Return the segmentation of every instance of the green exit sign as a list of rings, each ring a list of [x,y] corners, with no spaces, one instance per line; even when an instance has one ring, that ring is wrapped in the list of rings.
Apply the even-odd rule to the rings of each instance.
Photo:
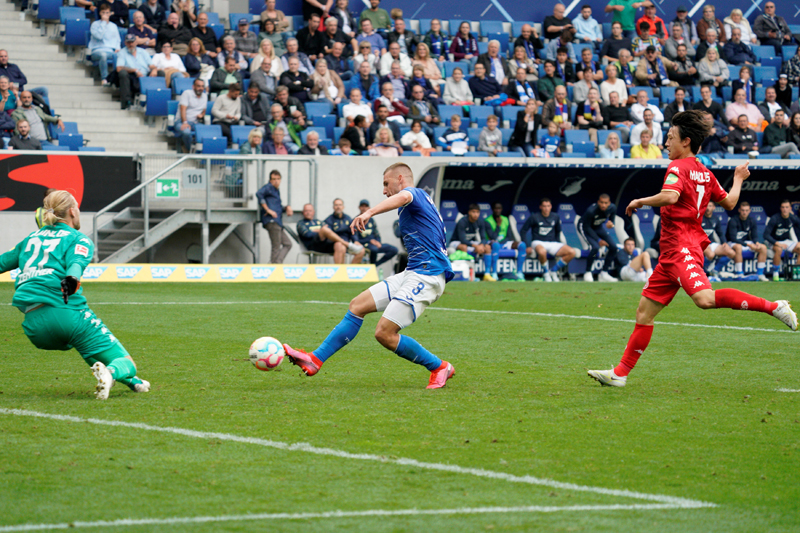
[[[180,194],[180,180],[175,178],[160,178],[156,180],[156,191],[155,198],[179,198]]]

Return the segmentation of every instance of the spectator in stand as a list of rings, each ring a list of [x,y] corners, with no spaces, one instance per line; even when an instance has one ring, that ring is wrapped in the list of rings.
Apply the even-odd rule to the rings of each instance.
[[[270,108],[271,121],[268,125],[269,134],[266,136],[271,138],[273,131],[280,129],[284,135],[281,140],[283,145],[285,145],[289,153],[296,153],[300,144],[301,146],[299,132],[305,129],[303,117],[296,119],[288,118],[284,121],[284,117],[291,117],[284,110],[280,103],[276,101]],[[265,138],[265,143],[270,139]],[[266,148],[266,144],[261,148]]]
[[[788,109],[792,106],[793,97],[792,94],[792,88],[789,86],[787,74],[780,74],[779,78],[773,87],[776,92],[776,100]]]
[[[792,114],[790,121],[789,128],[787,132],[787,141],[794,142],[800,148],[800,113],[796,112]],[[797,235],[800,237],[800,234]]]
[[[337,0],[335,7],[331,10],[330,15],[336,18],[338,22],[337,27],[341,31],[350,39],[355,39],[358,31],[358,24],[356,19],[352,15],[349,9],[349,0]],[[355,54],[356,49],[354,46],[353,50]]]
[[[359,18],[359,24],[365,20],[369,20],[375,29],[391,29],[391,19],[388,12],[384,9],[379,7],[380,3],[380,0],[370,0],[370,7],[363,10],[362,11]]]
[[[402,149],[397,141],[395,141],[390,128],[383,127],[378,129],[377,133],[377,137],[374,144],[369,148],[369,154],[373,156],[388,157],[397,157],[402,153]]]
[[[517,117],[514,129],[508,143],[509,152],[513,150],[519,152],[525,157],[529,156],[533,157],[534,148],[537,143],[537,133],[543,117],[537,113],[540,102],[532,98],[527,101],[524,109],[517,112]]]
[[[447,45],[448,35],[443,32],[441,28],[441,21],[438,19],[431,19],[431,28],[426,34],[422,42],[428,47],[431,56],[438,59],[438,61],[445,61],[448,50]]]
[[[355,238],[365,249],[369,251],[369,263],[373,264],[377,267],[387,262],[397,255],[398,249],[392,245],[381,243],[381,237],[376,223],[373,217],[366,223],[364,230],[356,234]],[[370,207],[369,201],[365,199],[360,202],[359,206],[360,214],[366,212]],[[378,254],[383,254],[378,261]]]
[[[17,97],[11,89],[11,84],[9,78],[6,76],[0,76],[0,113],[9,113],[16,109],[17,105]]]
[[[320,18],[319,14],[311,14],[306,26],[297,31],[295,38],[298,40],[298,50],[306,55],[313,65],[319,57],[323,57],[324,53],[324,48],[327,41],[323,32],[319,32]]]
[[[683,44],[686,49],[686,55],[695,56],[696,50],[688,38],[684,37],[683,30],[684,26],[677,22],[673,22],[671,29],[671,34],[669,38],[665,40],[664,44],[663,55],[667,58],[674,61],[678,56],[678,46]]]
[[[261,13],[260,18],[262,23],[267,20],[271,20],[275,27],[276,31],[281,32],[289,30],[289,21],[281,10],[276,9],[276,0],[265,0],[265,9]]]
[[[527,56],[523,46],[516,46],[514,50],[513,57],[508,61],[509,67],[512,72],[516,72],[522,67],[525,71],[525,79],[529,82],[538,82],[538,67],[535,61]]]
[[[651,143],[659,148],[659,150],[663,150],[663,136],[660,124],[654,124],[652,111],[649,109],[645,109],[643,113],[644,119],[642,123],[638,124],[631,130],[629,144],[640,144],[640,140],[641,134],[645,131],[649,131],[651,135]]]
[[[581,60],[575,67],[577,78],[580,80],[584,79],[584,75],[587,68],[591,70],[591,79],[596,82],[600,82],[604,79],[604,74],[599,63],[593,60],[593,55],[592,50],[588,48],[584,48],[581,53]]]
[[[250,30],[249,19],[243,18],[238,21],[238,31],[233,35],[235,42],[235,49],[247,59],[252,60],[258,53],[258,40],[256,34]]]
[[[401,123],[404,123],[404,118],[408,113],[408,109],[404,103],[399,98],[395,96],[393,85],[390,81],[386,81],[381,85],[383,94],[372,103],[377,115],[378,106],[385,105],[389,113],[388,115],[392,120],[396,120]],[[357,149],[355,145],[353,149]]]
[[[421,153],[422,156],[429,156],[431,151],[434,151],[429,138],[422,130],[422,123],[417,120],[412,122],[411,129],[403,135],[400,141],[401,146],[406,147],[412,151]]]
[[[525,105],[529,99],[538,100],[538,93],[535,87],[531,85],[527,79],[527,71],[525,67],[520,67],[516,69],[516,78],[510,81],[506,88],[505,92],[508,96],[509,100],[514,100],[519,105]]]
[[[117,56],[121,47],[120,36],[118,27],[109,20],[111,13],[111,8],[109,4],[104,3],[100,6],[99,15],[99,19],[91,24],[90,31],[90,39],[88,47],[92,60],[97,62],[100,70],[101,84],[104,87],[109,84],[108,77],[108,61],[116,62]]]
[[[758,105],[758,109],[767,121],[774,122],[775,114],[779,111],[783,111],[785,125],[789,125],[789,109],[781,103],[777,101],[777,94],[774,87],[768,87],[765,91],[765,100]]]
[[[351,148],[351,144],[349,140],[341,136],[337,144],[337,147],[330,151],[330,155],[347,156],[359,155]]]
[[[470,105],[474,104],[474,96],[467,81],[464,78],[462,69],[459,66],[453,69],[453,75],[446,80],[443,98],[445,104],[452,105]]]
[[[618,68],[618,77],[624,81],[629,97],[633,95],[633,90],[636,84],[635,77],[635,65],[631,63],[632,57],[631,52],[626,49],[621,49],[619,53],[619,60],[613,64]]]
[[[354,57],[353,62],[354,65],[362,65],[363,62],[367,62],[370,68],[369,71],[372,75],[378,76],[378,68],[380,64],[380,56],[373,53],[371,44],[367,41],[363,41],[359,43],[358,54]]]
[[[546,60],[544,66],[545,76],[538,80],[537,87],[541,100],[546,101],[552,99],[554,95],[556,87],[565,85],[563,79],[560,77],[555,76],[556,69],[556,65],[554,61]]]
[[[373,28],[372,23],[369,19],[363,19],[360,21],[361,31],[357,37],[357,41],[360,46],[365,42],[369,43],[371,48],[377,56],[382,56],[386,54],[387,48],[385,41]]]
[[[696,51],[696,58],[698,62],[703,58],[706,57],[707,50],[712,48],[716,50],[719,57],[724,57],[724,43],[718,42],[718,32],[712,29],[708,29],[705,34],[705,38],[698,44]]]
[[[710,113],[704,113],[704,119],[710,125],[709,135],[703,142],[701,146],[701,153],[711,158],[723,158],[727,152],[728,146],[729,129],[723,124],[712,117]]]
[[[419,40],[413,31],[406,29],[405,21],[401,18],[396,18],[394,24],[394,29],[386,34],[387,38],[386,39],[389,46],[396,41],[400,46],[400,52],[410,56],[414,53],[419,42]]]
[[[616,206],[611,202],[608,194],[601,194],[596,203],[590,205],[578,221],[577,230],[591,249],[587,261],[587,265],[592,265],[594,260],[598,258],[600,248],[604,246],[610,251],[614,246],[613,241],[607,232],[608,228],[613,230],[616,213]],[[598,281],[617,281],[607,273],[613,262],[613,254],[607,252],[605,262],[598,277]],[[593,280],[590,266],[584,276],[584,281],[589,282]]]
[[[653,272],[650,255],[646,253],[639,253],[635,248],[635,240],[630,237],[624,240],[623,249],[617,249],[614,257],[614,261],[619,279],[623,281],[631,281],[641,283],[646,283]]]
[[[566,52],[572,64],[577,62],[576,56],[572,44],[572,32],[565,30],[559,37],[555,38],[549,42],[546,48],[546,54],[545,52],[546,59],[554,61],[557,59],[557,56],[560,49],[566,49]],[[559,63],[563,63],[566,61],[559,61]]]
[[[391,69],[388,75],[382,77],[380,81],[381,87],[387,82],[392,84],[394,94],[402,99],[406,99],[410,98],[411,90],[411,85],[405,78],[404,74],[399,61],[396,61],[391,64]]]
[[[178,14],[173,12],[169,14],[166,23],[159,28],[157,38],[156,51],[159,53],[164,42],[171,42],[175,53],[183,57],[188,51],[188,44],[193,36],[189,26],[180,25],[180,19]]]
[[[669,74],[674,71],[674,66],[672,62],[665,57],[660,57],[657,53],[655,47],[648,46],[643,57],[640,59],[636,69],[636,80],[643,84],[649,84],[653,91],[654,96],[660,96],[662,86],[667,86],[674,87],[679,86],[677,82],[670,80]]]
[[[236,42],[234,37],[230,36],[225,36],[222,40],[222,49],[217,58],[217,63],[220,68],[225,68],[225,66],[229,57],[234,59],[237,68],[241,77],[244,78],[246,73],[249,78],[248,62],[244,55],[235,49],[236,47]]]
[[[11,83],[10,90],[18,95],[19,91],[25,90],[24,86],[27,84],[27,78],[22,72],[16,64],[9,63],[9,56],[6,50],[0,49],[0,75],[8,77]],[[49,94],[47,87],[37,87],[29,90],[47,99]]]
[[[179,24],[184,27],[190,30],[196,25],[196,7],[193,0],[173,0],[171,7],[171,11],[179,15]],[[114,0],[117,2],[124,2],[127,0]]]
[[[735,121],[736,126],[729,134],[730,143],[734,148],[734,153],[746,154],[755,151],[759,151],[759,144],[757,138],[756,132],[750,128],[749,119],[746,114],[741,114]]]
[[[285,134],[283,128],[274,128],[271,133],[271,139],[266,139],[262,145],[262,153],[269,155],[292,155],[297,152],[297,148],[295,144],[285,142]]]
[[[449,51],[455,61],[467,60],[471,61],[479,55],[477,40],[474,35],[470,32],[471,28],[469,22],[464,21],[460,24],[458,33],[453,38]]]
[[[761,153],[768,153],[779,154],[783,159],[787,159],[791,155],[800,155],[797,145],[793,142],[788,141],[788,130],[787,121],[783,109],[778,109],[774,114],[772,121],[763,131],[763,145],[761,149]]]
[[[275,55],[280,58],[287,52],[286,44],[281,33],[275,30],[275,25],[270,19],[262,22],[263,30],[258,34],[259,41],[266,39],[271,40],[275,54]]]
[[[401,53],[400,46],[396,41],[388,45],[388,52],[381,57],[380,64],[380,72],[381,76],[386,76],[390,74],[394,61],[399,63],[402,73],[406,77],[411,77],[413,73],[412,68],[411,61],[408,55]]]
[[[309,91],[314,87],[315,83],[308,75],[300,70],[300,60],[296,57],[290,57],[288,61],[288,70],[282,73],[280,80],[280,85],[287,87],[291,96],[303,103],[310,101]]]
[[[463,155],[468,152],[469,144],[468,134],[460,128],[462,121],[460,115],[455,114],[451,116],[450,125],[440,137],[436,140],[438,145],[443,147],[444,151],[448,151],[455,155]]]
[[[741,31],[738,27],[734,27],[726,43],[723,48],[723,52],[728,62],[734,65],[752,65],[756,63],[757,59],[755,55],[752,51],[749,44],[742,41],[741,36]]]
[[[609,104],[603,108],[604,116],[604,123],[607,129],[616,131],[620,136],[623,142],[627,142],[629,137],[630,129],[634,124],[631,118],[629,108],[621,103],[620,96],[616,91],[609,92]]]
[[[338,18],[330,16],[326,19],[324,25],[326,31],[322,34],[325,41],[323,49],[325,56],[331,55],[334,50],[334,46],[337,42],[342,45],[340,53],[338,57],[351,57],[357,49],[357,41],[338,29]]]
[[[331,52],[324,57],[324,58],[328,65],[329,70],[338,75],[344,83],[352,78],[353,74],[349,67],[349,60],[343,56],[344,45],[340,42],[334,42],[332,45]]]
[[[30,126],[30,135],[39,141],[43,148],[52,146],[50,134],[46,124],[51,123],[55,123],[63,132],[65,128],[64,124],[60,117],[46,114],[39,106],[32,105],[33,100],[32,93],[28,90],[20,92],[19,102],[19,106],[11,115],[12,120],[17,123],[21,120],[27,120]]]
[[[205,82],[201,79],[195,79],[193,83],[192,89],[184,91],[181,95],[179,102],[179,116],[175,125],[176,137],[181,137],[177,144],[178,151],[182,148],[184,153],[191,153],[192,140],[196,125],[202,123],[206,112],[208,100],[208,96],[205,90]]]
[[[655,145],[650,143],[652,135],[648,129],[641,132],[640,139],[640,144],[633,145],[631,149],[631,159],[662,159],[663,157],[661,150]]]
[[[298,155],[314,155],[312,156],[328,155],[328,151],[326,147],[320,144],[319,139],[319,134],[315,131],[311,130],[306,137],[306,144],[301,147],[298,151]]]
[[[574,36],[576,31],[570,18],[565,16],[566,7],[561,3],[555,3],[552,15],[544,18],[543,26],[545,39],[553,40],[563,35],[563,31],[569,31]],[[571,42],[574,37],[570,37],[567,41]]]
[[[632,2],[629,0],[612,0],[605,6],[604,10],[607,14],[613,12],[612,19],[612,24],[616,22],[621,23],[624,38],[631,39],[636,35],[635,16],[635,11],[643,6],[647,2]]]
[[[726,232],[728,244],[735,251],[734,266],[735,280],[741,281],[743,277],[743,259],[742,252],[746,247],[757,256],[757,280],[762,281],[769,281],[763,273],[766,266],[767,247],[758,241],[757,222],[749,216],[751,211],[750,204],[744,200],[738,208],[739,216],[729,218]]]
[[[412,97],[409,103],[409,111],[407,118],[413,120],[420,121],[423,126],[424,133],[432,138],[434,133],[433,127],[440,124],[440,117],[437,110],[426,97],[424,87],[417,85],[412,88]]]
[[[436,89],[437,94],[441,94],[441,85],[445,85],[442,77],[440,68],[431,55],[427,44],[423,43],[419,43],[416,48],[415,55],[412,64],[412,69],[416,66],[421,66],[423,70],[423,75],[432,85]]]
[[[688,15],[688,11],[684,5],[679,5],[676,11],[676,18],[671,22],[680,24],[682,27],[682,36],[693,46],[697,45],[699,41],[696,24],[691,19]]]
[[[751,128],[760,130],[763,122],[765,118],[757,106],[751,103],[746,102],[744,89],[738,89],[734,94],[734,101],[728,104],[726,108],[725,115],[730,122],[739,121],[741,115],[747,116],[750,129]]]
[[[593,79],[593,72],[591,68],[587,67],[584,71],[579,73],[581,76],[581,81],[578,81],[573,87],[573,99],[577,102],[586,100],[588,93],[590,89],[595,89],[599,91],[599,88],[597,84]]]
[[[800,255],[800,246],[798,246],[798,237],[800,237],[800,218],[792,212],[792,203],[787,199],[780,202],[780,212],[773,215],[768,221],[763,233],[763,238],[766,245],[774,251],[773,264],[773,281],[779,281],[782,270],[782,256],[785,251],[790,256],[794,252],[796,264]],[[794,229],[794,239],[790,232]]]
[[[478,151],[485,151],[491,156],[497,156],[498,153],[502,152],[503,140],[503,133],[497,128],[499,121],[498,117],[494,115],[489,115],[487,118],[487,125],[481,131],[479,138]]]
[[[613,131],[607,135],[605,144],[599,148],[599,152],[598,157],[606,159],[625,159],[625,155],[620,145],[620,140],[617,132]]]
[[[602,100],[605,105],[611,104],[610,95],[611,92],[616,92],[620,101],[627,102],[628,95],[626,86],[624,81],[618,78],[618,68],[612,63],[606,67],[606,73],[607,79],[600,84],[599,88]]]
[[[139,9],[143,14],[145,18],[145,22],[149,28],[157,33],[167,20],[167,13],[165,8],[159,0],[147,0],[141,2]]]
[[[575,38],[580,42],[592,43],[595,48],[599,49],[603,41],[602,28],[598,22],[592,16],[592,8],[588,5],[581,6],[581,16],[575,19],[574,24],[574,28],[576,32]]]
[[[303,103],[296,98],[291,96],[288,87],[280,84],[276,89],[274,102],[280,105],[284,114],[290,122],[299,126],[298,132],[305,128],[305,108]],[[300,138],[290,128],[289,132],[293,138]]]
[[[209,83],[209,92],[213,94],[222,95],[226,93],[230,85],[238,83],[242,84],[242,77],[236,61],[235,57],[229,56],[225,62],[223,68],[218,68],[213,74]]]
[[[439,100],[438,93],[434,86],[424,75],[424,68],[420,65],[413,66],[413,76],[409,83],[409,90],[412,91],[415,86],[421,86],[423,89],[425,94],[425,98],[429,100],[435,107],[438,107]]]
[[[638,36],[633,39],[632,42],[631,49],[634,57],[641,57],[645,55],[647,49],[652,46],[657,52],[660,57],[661,54],[662,46],[658,38],[650,34],[649,31],[650,26],[645,21],[637,25],[638,31]]]
[[[488,49],[486,53],[478,55],[477,63],[483,65],[486,73],[497,82],[503,90],[507,84],[513,77],[509,67],[508,61],[500,53],[500,42],[496,40],[491,40],[488,44]]]
[[[212,29],[208,27],[209,22],[208,13],[202,12],[197,15],[197,26],[191,30],[192,36],[200,40],[207,53],[211,58],[215,58],[220,50],[217,44],[217,40],[216,35]]]
[[[648,33],[652,36],[656,37],[662,45],[666,39],[667,35],[666,25],[662,19],[656,15],[656,6],[651,2],[646,2],[644,9],[644,14],[636,23],[637,28],[643,23],[647,24],[648,28]]]
[[[228,140],[229,146],[232,141],[231,126],[237,125],[242,116],[241,85],[237,83],[232,83],[225,94],[221,94],[214,102],[211,112],[212,116],[212,124],[216,124],[220,126],[223,134]]]
[[[259,88],[251,83],[246,94],[241,100],[241,118],[245,125],[253,126],[265,133],[267,126],[271,120],[270,111],[270,102],[268,97],[264,94],[260,92]]]
[[[547,126],[546,132],[539,140],[541,147],[537,145],[534,153],[536,157],[562,157],[561,145],[562,139],[558,125],[554,122],[550,122]]]
[[[675,95],[674,100],[667,105],[663,113],[665,122],[671,123],[673,116],[679,112],[682,112],[690,109],[687,101],[685,100],[686,92],[684,88],[678,87],[675,91]]]
[[[502,90],[502,87],[497,83],[496,79],[486,76],[486,70],[483,64],[479,62],[474,65],[474,76],[467,81],[474,98],[480,98],[482,102],[492,101],[501,98],[501,96],[506,97]]]
[[[706,31],[712,28],[716,33],[716,35],[720,42],[725,42],[727,37],[726,37],[723,24],[715,15],[715,6],[706,3],[703,8],[703,15],[701,20],[697,24],[697,32],[699,41],[707,40]],[[698,48],[698,54],[701,52]]]
[[[156,42],[156,32],[145,25],[145,18],[141,11],[134,11],[131,18],[132,18],[133,23],[128,30],[127,34],[134,34],[137,38],[136,45],[144,51],[150,53],[154,53]]]
[[[242,144],[239,150],[240,155],[262,155],[263,134],[262,130],[255,128],[248,133],[247,141]],[[238,175],[235,180],[231,180],[232,183],[236,183],[241,177],[241,173],[243,165],[243,161],[238,161],[234,164],[237,167],[236,172]]]
[[[127,28],[129,25],[129,13],[128,0],[112,0],[109,2],[111,10],[110,22],[117,26],[119,28]]]
[[[139,77],[147,76],[156,77],[156,67],[152,63],[151,57],[145,52],[139,50],[135,43],[137,38],[133,35],[128,35],[125,40],[126,48],[117,55],[116,68],[119,82],[121,109],[126,110],[132,105],[134,94],[140,91]]]
[[[172,53],[172,45],[169,41],[162,44],[161,53],[155,54],[152,59],[152,64],[156,67],[157,75],[165,78],[166,87],[172,87],[171,83],[174,77],[188,77],[184,63],[178,55]]]
[[[289,59],[293,58],[293,57],[298,59],[298,70],[306,75],[310,75],[314,70],[313,66],[306,54],[298,50],[298,41],[294,38],[289,38],[286,42],[287,51],[281,58],[284,73],[289,70]]]
[[[367,125],[365,116],[357,115],[352,122],[347,126],[342,135],[342,136],[350,141],[352,149],[356,151],[360,155],[367,150],[368,142],[366,131]]]
[[[362,100],[362,94],[360,89],[354,86],[349,92],[350,102],[342,107],[342,115],[348,123],[353,122],[356,116],[360,115],[364,116],[367,120],[368,125],[372,123],[374,115],[370,105]]]
[[[363,257],[364,249],[360,244],[351,241],[351,237],[347,236],[342,232],[343,237],[333,231],[327,224],[315,218],[315,210],[312,204],[304,204],[303,209],[303,220],[297,223],[297,233],[305,248],[310,251],[327,254],[333,254],[335,264],[344,264],[347,252],[354,254],[353,263],[360,262]]]
[[[539,54],[542,52],[536,52],[545,48],[534,27],[529,24],[524,24],[521,29],[521,34],[515,39],[514,43],[515,55],[517,47],[522,47],[528,60],[538,63],[540,62]]]
[[[562,85],[556,87],[553,99],[548,100],[544,105],[542,113],[542,125],[547,126],[553,121],[559,128],[560,132],[563,137],[563,131],[572,129],[570,118],[570,111],[571,103],[567,98],[567,94],[566,87]]]
[[[267,72],[276,79],[281,75],[283,71],[280,59],[276,54],[272,42],[268,39],[262,39],[260,43],[258,54],[255,56],[250,65],[251,79],[255,72],[261,70],[261,65],[265,60],[269,62],[270,68]]]
[[[692,109],[698,109],[708,113],[716,120],[718,120],[724,124],[729,130],[733,129],[727,117],[722,105],[712,99],[712,93],[710,87],[706,86],[701,88],[701,100],[693,104]]]
[[[618,22],[613,22],[611,28],[612,34],[610,38],[604,41],[600,52],[600,57],[604,64],[611,64],[619,58],[619,52],[623,49],[629,50],[632,44],[630,39],[623,37],[622,23]]]
[[[346,90],[351,91],[354,87],[359,89],[363,98],[368,102],[372,102],[380,96],[380,86],[378,77],[373,73],[371,73],[371,64],[367,61],[363,61],[355,64],[359,65],[358,73],[351,78],[346,85]]]
[[[573,63],[568,59],[566,47],[562,47],[557,51],[555,64],[557,77],[561,78],[565,85],[572,86],[577,80]]]
[[[393,138],[400,138],[400,131],[398,121],[388,120],[389,114],[389,109],[383,104],[379,104],[376,111],[374,120],[370,126],[367,133],[368,135],[368,143],[371,144],[377,136],[378,129],[384,127],[388,127],[392,130]]]
[[[585,100],[577,102],[577,108],[574,121],[576,128],[582,130],[588,130],[591,141],[597,146],[597,131],[604,128],[604,121],[602,107],[600,100],[599,90],[595,87],[589,90]]]
[[[324,2],[316,0],[303,0],[302,5],[302,12],[303,20],[309,20],[311,15],[315,14],[321,18],[328,15],[329,12],[333,6],[333,0],[328,0]]]
[[[768,0],[764,5],[764,12],[757,17],[754,22],[753,29],[755,33],[762,45],[771,45],[774,47],[776,56],[781,56],[782,45],[788,45],[792,43],[793,37],[791,30],[783,17],[776,15],[775,4],[772,0]]]
[[[317,95],[317,101],[323,101],[327,100],[335,106],[339,104],[345,96],[345,90],[343,82],[336,73],[329,70],[327,61],[323,58],[319,58],[316,62],[315,70],[311,78],[313,86],[310,92],[311,96]]]
[[[42,150],[42,146],[39,140],[31,136],[30,132],[31,130],[30,125],[26,119],[20,119],[16,125],[16,135],[13,135],[7,147],[8,150]]]
[[[683,43],[677,46],[677,56],[673,63],[674,70],[670,74],[671,79],[680,85],[685,87],[695,85],[698,71],[693,61],[687,57],[687,45]]]
[[[636,102],[631,106],[630,111],[632,119],[637,124],[644,121],[643,113],[645,109],[650,109],[653,113],[655,122],[660,123],[664,120],[663,114],[658,106],[649,103],[648,93],[640,89],[636,95]]]
[[[259,69],[252,73],[250,82],[251,86],[257,87],[261,94],[265,95],[270,101],[274,98],[277,91],[278,81],[276,77],[272,74],[273,64],[269,59],[265,59],[260,62]]]

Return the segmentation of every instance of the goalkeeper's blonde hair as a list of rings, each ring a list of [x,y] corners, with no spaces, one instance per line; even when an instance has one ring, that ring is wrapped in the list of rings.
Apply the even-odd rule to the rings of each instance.
[[[43,207],[45,212],[42,218],[42,222],[44,226],[52,226],[59,220],[64,220],[68,215],[69,208],[77,207],[77,203],[73,196],[68,192],[63,190],[56,190],[45,197]]]

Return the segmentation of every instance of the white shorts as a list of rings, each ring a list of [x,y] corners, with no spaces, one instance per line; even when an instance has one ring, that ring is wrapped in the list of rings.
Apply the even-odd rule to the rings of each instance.
[[[627,265],[622,268],[620,272],[620,276],[623,281],[627,281],[646,282],[647,280],[646,272],[641,271],[637,272],[629,265]]]
[[[533,240],[531,246],[535,252],[535,248],[540,245],[544,247],[547,253],[555,257],[558,252],[564,245],[564,244],[558,241],[547,241]]]
[[[403,328],[410,326],[420,317],[427,307],[439,299],[444,291],[446,282],[444,274],[436,275],[422,275],[415,272],[406,270],[374,285],[369,288],[375,302],[377,311],[382,311],[384,317]]]
[[[711,242],[708,247],[712,254],[714,254],[719,247],[722,246],[723,246],[723,244],[714,242]]]
[[[784,241],[777,241],[776,244],[785,245],[787,246],[786,250],[789,252],[793,252],[798,244],[798,241],[786,240],[782,240]]]

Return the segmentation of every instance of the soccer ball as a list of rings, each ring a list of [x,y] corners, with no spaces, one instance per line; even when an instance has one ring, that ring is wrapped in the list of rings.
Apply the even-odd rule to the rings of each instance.
[[[277,339],[270,337],[261,337],[253,342],[250,347],[249,354],[251,363],[258,369],[264,371],[275,370],[283,361],[285,354],[282,344]]]

